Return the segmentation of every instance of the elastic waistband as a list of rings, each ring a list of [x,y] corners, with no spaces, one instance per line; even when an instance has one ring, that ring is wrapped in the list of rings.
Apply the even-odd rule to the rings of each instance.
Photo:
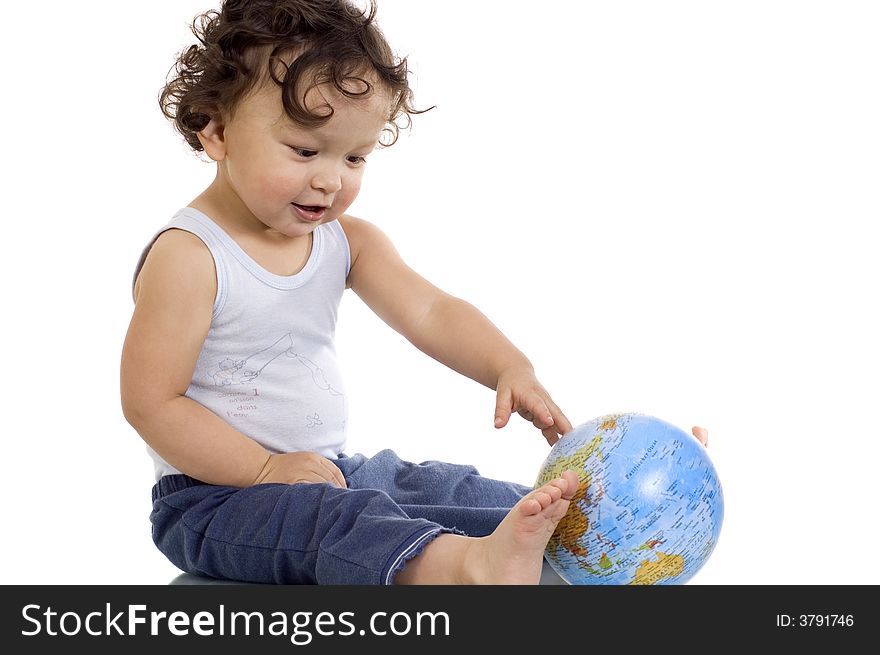
[[[152,490],[152,501],[154,502],[163,497],[190,487],[198,486],[206,484],[206,483],[182,474],[173,474],[161,477],[154,486]]]

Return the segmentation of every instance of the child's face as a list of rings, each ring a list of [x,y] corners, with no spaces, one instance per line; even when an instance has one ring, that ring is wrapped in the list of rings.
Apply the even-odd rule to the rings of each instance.
[[[363,99],[349,100],[327,84],[309,92],[305,103],[311,109],[329,102],[334,111],[332,118],[323,126],[308,128],[294,124],[283,111],[280,89],[271,83],[243,100],[212,142],[211,126],[203,133],[206,152],[219,163],[218,181],[225,209],[241,213],[237,218],[251,222],[254,218],[264,225],[289,237],[307,235],[318,225],[335,220],[346,211],[358,194],[364,170],[364,158],[376,147],[380,134],[387,122],[389,99],[380,89]]]

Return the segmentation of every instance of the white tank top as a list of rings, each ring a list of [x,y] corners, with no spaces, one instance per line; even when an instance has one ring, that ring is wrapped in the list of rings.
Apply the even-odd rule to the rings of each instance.
[[[310,255],[302,271],[290,276],[274,275],[255,262],[234,240],[206,215],[190,207],[180,210],[168,224],[158,231],[143,252],[135,272],[135,279],[155,239],[167,229],[182,229],[199,237],[210,250],[216,268],[217,288],[211,323],[186,394],[271,452],[312,451],[333,459],[345,449],[347,404],[334,346],[337,313],[350,267],[349,243],[338,220],[320,225],[314,230]],[[148,446],[147,450],[154,461],[156,478],[179,472]]]

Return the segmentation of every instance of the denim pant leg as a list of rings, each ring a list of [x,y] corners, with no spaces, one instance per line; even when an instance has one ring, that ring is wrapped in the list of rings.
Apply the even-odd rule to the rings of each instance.
[[[243,489],[205,484],[183,475],[172,475],[161,478],[153,490],[153,509],[151,515],[154,542],[170,561],[183,571],[218,578],[257,583],[297,584],[391,584],[397,571],[439,533],[452,531],[423,518],[410,518],[385,492],[374,489],[341,489],[328,484],[263,484]]]
[[[384,490],[410,518],[421,518],[472,536],[483,536],[491,533],[511,509],[531,488],[520,484],[482,477],[474,466],[431,461],[418,464],[403,461],[391,450],[383,450],[370,458],[357,454],[350,457],[342,456],[334,462],[339,466],[351,488]]]

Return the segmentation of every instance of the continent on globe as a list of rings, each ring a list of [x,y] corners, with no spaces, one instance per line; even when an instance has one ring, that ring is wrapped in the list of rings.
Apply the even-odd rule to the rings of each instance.
[[[548,552],[557,552],[559,548],[563,548],[575,556],[586,558],[587,554],[586,550],[579,542],[586,533],[589,526],[589,520],[586,514],[581,508],[588,503],[586,495],[589,485],[589,479],[581,482],[577,491],[570,501],[570,507],[575,507],[576,511],[567,513],[566,518],[566,527],[563,531],[557,528],[548,544]],[[559,476],[550,476],[549,480]],[[567,469],[563,468],[560,474]]]
[[[578,426],[555,444],[540,470],[535,486],[544,484],[568,469],[578,471],[580,483],[567,512],[546,546],[546,559],[561,577],[571,584],[684,584],[701,568],[714,549],[723,519],[723,496],[717,474],[705,449],[695,437],[660,419],[636,413],[603,416]]]
[[[671,578],[675,576],[681,575],[684,569],[684,557],[676,555],[669,555],[657,550],[657,561],[644,560],[636,569],[635,578],[630,584],[637,585],[651,585],[656,583],[665,578]]]

